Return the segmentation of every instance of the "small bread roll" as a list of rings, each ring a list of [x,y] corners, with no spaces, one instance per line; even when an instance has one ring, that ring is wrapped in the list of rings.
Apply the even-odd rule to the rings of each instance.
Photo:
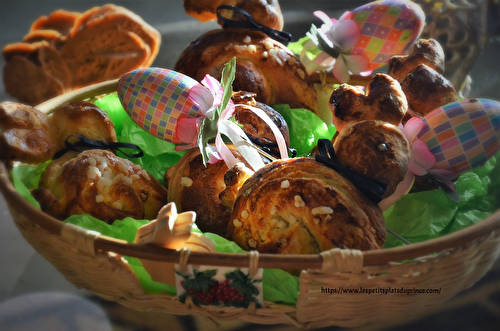
[[[317,100],[316,91],[308,76],[304,67],[292,52],[279,42],[272,39],[262,32],[241,28],[212,30],[204,34],[189,44],[179,57],[174,67],[175,70],[200,81],[208,74],[220,80],[222,69],[232,58],[236,56],[236,74],[233,86],[234,91],[248,91],[256,94],[255,100],[268,105],[287,103],[292,108],[305,108],[317,113]]]
[[[56,109],[49,117],[51,123],[52,133],[57,144],[58,150],[63,149],[65,140],[71,135],[79,136],[83,135],[90,140],[108,142],[116,142],[117,138],[113,123],[107,114],[94,104],[84,101],[74,101],[62,105]]]
[[[230,213],[232,209],[232,204],[228,199],[228,191],[224,192],[227,187],[225,180],[225,176],[228,169],[226,163],[221,161],[214,164],[208,164],[205,166],[202,161],[202,157],[198,148],[194,148],[189,151],[181,158],[179,162],[168,170],[165,174],[164,180],[168,190],[168,201],[175,203],[177,208],[180,212],[189,211],[193,211],[197,213],[196,224],[201,231],[206,232],[210,232],[225,236]],[[241,156],[232,145],[227,145],[236,157],[242,160]],[[234,187],[237,191],[238,186]]]
[[[217,19],[217,8],[221,5],[227,5],[239,8],[250,14],[256,23],[277,30],[282,30],[284,24],[283,17],[278,0],[184,0],[183,3],[186,13],[191,16],[202,22],[210,21]],[[238,14],[233,11],[224,9],[219,12],[224,17],[233,20],[241,20]],[[219,20],[218,23],[222,26],[223,22]]]
[[[80,101],[72,102],[59,106],[52,114],[48,115],[31,106],[7,101],[0,104],[0,157],[10,160],[36,164],[45,162],[53,158],[55,153],[65,148],[65,140],[72,135],[78,137],[83,135],[87,138],[95,141],[112,142],[117,141],[114,125],[106,113],[90,102]]]
[[[406,96],[409,106],[409,115],[422,117],[435,109],[445,105],[459,100],[459,96],[451,82],[438,72],[425,64],[421,64],[409,72],[401,84],[402,89]]]
[[[381,121],[362,121],[348,124],[339,134],[334,141],[333,144],[338,161],[343,165],[348,167],[355,172],[359,174],[387,185],[387,188],[382,198],[385,198],[393,194],[397,186],[404,178],[408,169],[410,160],[410,147],[408,141],[401,130],[397,126]]]
[[[250,14],[255,22],[266,27],[281,31],[284,25],[284,20],[278,0],[222,0],[220,5],[227,5],[239,8]],[[233,20],[239,21],[241,20],[246,21],[246,18],[240,17],[242,16],[234,11],[223,9],[220,12],[221,16]],[[219,24],[223,27],[223,21],[218,20]]]
[[[75,156],[75,153],[68,153],[59,159],[51,162],[42,176],[38,188],[32,191],[33,196],[40,202],[41,210],[54,217],[62,220],[73,214],[88,214],[108,223],[128,217],[151,220],[155,218],[158,212],[167,202],[167,190],[152,176],[139,166],[108,151],[102,150],[89,150]]]
[[[392,77],[400,82],[402,82],[408,74],[411,71],[419,65],[424,64],[435,70],[440,74],[443,74],[445,70],[445,56],[443,48],[436,39],[419,39],[413,46],[411,54],[407,55],[398,55],[392,56],[388,63],[388,74]]]
[[[292,158],[272,162],[256,172],[246,181],[239,191],[228,226],[227,236],[245,250],[257,250],[263,253],[296,254],[312,254],[334,248],[345,248],[365,250],[381,248],[386,238],[386,233],[383,215],[379,207],[367,198],[348,180],[334,170],[310,158]]]
[[[346,84],[342,84],[332,92],[329,102],[333,117],[333,124],[339,132],[349,123],[354,121],[371,120],[381,120],[396,125],[400,124],[407,112],[408,108],[408,104],[399,82],[385,74],[375,74],[365,91],[359,87]]]
[[[52,134],[52,129],[49,118],[46,114],[31,106],[9,101],[0,103],[0,158],[10,160],[21,161],[27,163],[40,163],[50,159],[58,149],[58,145],[55,140]]]

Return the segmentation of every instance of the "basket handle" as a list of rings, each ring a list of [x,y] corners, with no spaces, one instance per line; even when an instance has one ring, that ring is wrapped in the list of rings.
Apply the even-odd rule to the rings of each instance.
[[[323,260],[321,268],[321,273],[331,273],[335,272],[348,273],[359,274],[362,272],[364,263],[363,252],[359,250],[353,249],[345,249],[335,248],[319,253]]]
[[[88,230],[79,226],[68,223],[63,223],[60,234],[62,239],[80,251],[89,255],[95,257],[96,253],[94,243],[97,238],[101,235],[98,231]]]

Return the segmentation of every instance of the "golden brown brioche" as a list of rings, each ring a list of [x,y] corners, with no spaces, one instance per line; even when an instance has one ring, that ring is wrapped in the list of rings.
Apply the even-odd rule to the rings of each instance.
[[[234,205],[227,231],[228,238],[234,241],[245,250],[257,250],[263,253],[298,254],[312,254],[334,248],[345,248],[365,250],[381,248],[386,238],[386,233],[383,215],[379,207],[367,198],[348,180],[332,169],[310,158],[291,158],[291,159],[273,161],[253,174],[240,189]]]
[[[217,8],[221,5],[233,6],[241,9],[250,14],[255,22],[261,25],[278,30],[282,30],[284,23],[278,0],[184,0],[183,3],[186,13],[200,21],[204,22],[217,19]],[[224,17],[233,20],[240,20],[238,14],[229,10],[224,9],[219,12]],[[222,27],[223,24],[220,20],[219,23]]]
[[[78,136],[83,135],[87,138],[93,140],[97,140],[105,142],[116,142],[117,138],[113,123],[106,113],[94,104],[84,101],[74,101],[62,105],[55,110],[49,117],[51,123],[52,133],[58,145],[58,150],[64,149],[64,142],[68,136],[73,135]]]
[[[41,163],[51,158],[57,150],[57,145],[53,136],[51,124],[48,116],[44,113],[31,106],[20,104],[15,102],[5,101],[0,104],[0,158],[4,159],[21,161],[27,163]]]
[[[359,174],[387,185],[387,188],[382,198],[385,198],[393,194],[397,186],[404,178],[408,169],[410,158],[410,147],[406,138],[402,132],[397,126],[381,121],[363,121],[349,123],[337,136],[333,144],[338,161],[345,166],[349,166],[350,169]]]
[[[388,63],[388,74],[392,77],[400,82],[402,82],[408,74],[411,71],[420,64],[424,64],[435,70],[440,74],[443,74],[445,69],[445,55],[442,46],[435,39],[429,38],[431,39],[420,39],[413,45],[412,52],[408,55],[398,55],[392,56]]]
[[[76,153],[67,153],[61,158],[51,162],[42,176],[38,188],[32,191],[33,196],[40,202],[41,209],[48,214],[59,219],[64,219],[73,214],[88,214],[108,223],[128,217],[139,219],[154,219],[161,207],[167,203],[167,190],[152,176],[139,166],[108,151],[102,150],[89,150],[76,155]]]
[[[239,8],[251,15],[253,20],[258,24],[277,30],[282,30],[284,25],[284,20],[278,0],[222,0],[220,4],[223,5],[227,5]],[[241,15],[231,10],[221,9],[219,13],[222,16],[229,19],[239,21],[241,20],[246,21],[246,19],[241,17]],[[222,26],[224,22],[218,21],[221,26]]]
[[[233,205],[227,201],[229,191],[225,192],[226,196],[226,202],[222,201],[220,196],[226,188],[225,179],[225,175],[228,170],[227,165],[222,161],[212,164],[203,165],[202,158],[199,148],[194,148],[184,155],[177,164],[167,170],[165,177],[165,184],[168,189],[168,201],[175,203],[179,211],[193,211],[197,213],[196,222],[199,229],[204,232],[210,232],[225,236],[230,213]],[[228,145],[235,156],[241,160],[241,155],[235,150],[233,146]],[[239,188],[235,185],[235,189]]]
[[[288,104],[293,108],[305,108],[317,113],[317,97],[313,84],[309,82],[308,76],[304,67],[290,50],[280,43],[272,39],[262,32],[241,28],[230,28],[209,31],[190,43],[177,60],[174,69],[200,81],[208,74],[220,80],[222,69],[232,58],[236,56],[236,76],[232,87],[236,91],[246,91],[255,93],[257,101],[270,105],[283,103]]]
[[[408,109],[408,104],[399,82],[387,75],[378,73],[374,75],[366,89],[366,92],[361,88],[347,84],[342,84],[332,92],[329,102],[333,117],[333,124],[339,132],[349,123],[354,121],[371,120],[381,120],[396,125],[400,124]]]
[[[425,64],[420,64],[408,73],[401,84],[402,89],[405,94],[408,101],[409,108],[408,115],[422,117],[435,109],[452,102],[459,101],[459,96],[451,82],[441,74]]]
[[[42,163],[51,159],[55,153],[65,148],[65,140],[72,135],[78,137],[82,135],[91,140],[107,142],[117,142],[114,125],[106,113],[93,104],[83,101],[70,102],[62,105],[48,115],[31,106],[15,102],[6,101],[0,104],[0,157],[10,160],[28,163]]]

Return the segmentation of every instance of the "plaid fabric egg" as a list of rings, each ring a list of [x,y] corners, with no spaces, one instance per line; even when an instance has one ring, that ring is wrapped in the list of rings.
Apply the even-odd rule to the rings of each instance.
[[[364,55],[368,58],[369,62],[368,70],[374,70],[386,64],[391,56],[406,53],[422,32],[425,24],[425,14],[419,5],[411,1],[403,0],[379,0],[361,6],[353,10],[341,19],[349,19],[355,21],[357,24],[361,34],[360,38],[348,55]]]
[[[425,124],[417,135],[417,139],[425,142],[430,152],[436,157],[436,163],[433,168],[451,170],[457,175],[482,165],[490,158],[500,151],[500,102],[494,100],[473,98],[454,102],[433,110],[423,118]]]
[[[138,125],[151,134],[166,141],[178,144],[179,142],[175,135],[175,131],[178,119],[185,117],[197,117],[201,116],[199,109],[188,99],[189,91],[194,85],[199,84],[196,80],[173,70],[152,67],[144,69],[137,69],[123,76],[119,81],[117,89],[118,95],[125,110],[128,114]]]

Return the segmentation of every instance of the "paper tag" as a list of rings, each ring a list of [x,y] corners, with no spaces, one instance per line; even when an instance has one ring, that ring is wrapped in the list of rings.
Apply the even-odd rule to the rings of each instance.
[[[184,303],[188,297],[191,297],[193,302],[197,305],[204,305],[227,306],[247,308],[251,302],[255,302],[257,308],[263,306],[263,289],[262,285],[263,269],[259,269],[253,278],[250,276],[248,268],[221,267],[215,268],[212,266],[196,266],[188,265],[184,272],[180,272],[180,267],[177,263],[174,267],[176,278],[177,297],[180,302]]]

